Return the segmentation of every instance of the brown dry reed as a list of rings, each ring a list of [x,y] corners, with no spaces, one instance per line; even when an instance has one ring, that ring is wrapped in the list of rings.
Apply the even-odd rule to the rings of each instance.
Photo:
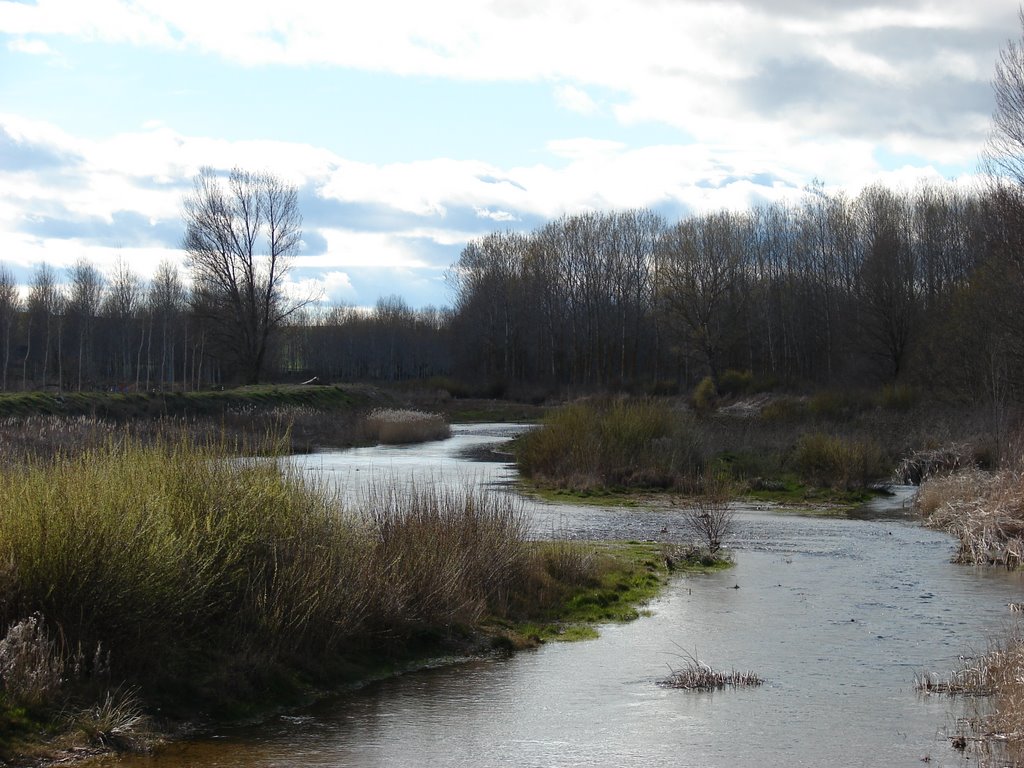
[[[994,472],[966,469],[944,477],[934,477],[921,486],[915,501],[916,508],[930,527],[945,531],[957,537],[960,545],[954,560],[959,563],[1004,565],[1009,568],[1018,567],[1024,560],[1024,475],[1018,470],[1005,469]]]
[[[763,685],[764,680],[751,671],[741,671],[731,670],[727,672],[717,670],[687,652],[683,657],[685,663],[679,668],[670,667],[670,675],[659,682],[660,686],[679,689],[702,691],[712,691],[732,687],[751,687]]]
[[[988,697],[976,705],[974,716],[958,720],[960,731],[951,738],[962,746],[971,743],[982,758],[981,765],[1020,765],[1024,754],[1024,638],[1020,626],[1016,626],[1001,640],[991,642],[987,651],[977,657],[965,658],[961,666],[944,677],[931,673],[921,673],[915,677],[916,688],[925,693],[967,696]]]
[[[367,438],[383,444],[408,444],[445,439],[451,435],[450,427],[441,414],[406,409],[375,409],[364,419],[363,428]]]

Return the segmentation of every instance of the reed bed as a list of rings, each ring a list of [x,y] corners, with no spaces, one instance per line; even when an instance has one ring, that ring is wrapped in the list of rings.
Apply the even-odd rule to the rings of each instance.
[[[701,661],[695,655],[685,654],[685,665],[679,668],[670,668],[670,676],[658,682],[660,686],[679,689],[702,691],[712,691],[732,687],[755,687],[763,684],[764,680],[751,671],[720,671]]]
[[[400,409],[375,409],[364,419],[363,429],[368,438],[382,444],[409,444],[444,439],[451,435],[450,427],[442,415],[418,410]]]
[[[916,508],[930,527],[945,531],[957,537],[960,545],[954,561],[961,563],[1003,565],[1010,568],[1024,564],[1024,475],[1021,471],[1008,469],[990,472],[970,468],[945,477],[934,477],[921,486],[915,502]]]

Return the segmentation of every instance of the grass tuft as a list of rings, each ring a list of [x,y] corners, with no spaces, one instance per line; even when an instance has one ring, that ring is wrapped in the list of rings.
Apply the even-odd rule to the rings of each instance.
[[[727,672],[716,670],[687,652],[684,656],[684,665],[678,668],[670,667],[670,676],[658,682],[660,686],[679,689],[702,691],[712,691],[732,687],[753,687],[762,685],[764,680],[751,671],[740,671],[732,670]]]

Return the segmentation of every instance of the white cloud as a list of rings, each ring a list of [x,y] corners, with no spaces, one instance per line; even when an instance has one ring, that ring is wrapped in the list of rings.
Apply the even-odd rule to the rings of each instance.
[[[474,211],[478,218],[492,220],[498,222],[512,222],[520,220],[517,216],[509,211],[475,206]]]
[[[954,97],[942,96],[950,84],[965,83],[987,95],[994,54],[1016,22],[1013,7],[1000,0],[941,0],[888,4],[859,0],[823,5],[788,1],[711,3],[704,0],[569,0],[559,3],[523,0],[483,3],[473,0],[379,0],[358,5],[301,0],[283,3],[278,0],[95,0],[41,0],[35,5],[0,3],[0,31],[27,39],[49,34],[210,53],[246,65],[328,66],[457,80],[551,82],[559,105],[585,116],[607,110],[623,123],[658,122],[679,128],[695,141],[758,146],[766,156],[781,147],[828,138],[852,141],[870,134],[875,142],[898,142],[911,123],[927,122],[931,141],[945,141],[945,157],[970,165],[984,136]],[[444,215],[446,207],[418,181],[411,193],[393,180],[445,170],[443,160],[389,169],[343,165],[350,182],[333,173],[324,193],[345,201],[359,194],[352,189],[368,177],[381,188],[370,193],[412,213]],[[256,143],[221,145],[220,165],[249,161],[255,154]],[[323,158],[275,157],[274,162],[307,178]],[[599,105],[586,89],[595,86],[621,93],[615,104]],[[192,154],[212,155],[195,139],[179,153],[182,163],[194,169]],[[968,109],[988,117],[978,98]]]
[[[408,240],[392,233],[362,232],[346,229],[325,228],[320,230],[328,245],[326,254],[296,257],[295,266],[330,270],[338,268],[361,267],[386,268],[423,268],[431,266],[415,250]]]
[[[36,39],[17,38],[8,42],[7,49],[15,53],[21,53],[31,55],[51,55],[54,53],[48,44],[44,40]]]
[[[591,115],[598,111],[599,106],[586,91],[571,85],[560,85],[555,90],[555,97],[558,104],[567,110],[585,115]]]

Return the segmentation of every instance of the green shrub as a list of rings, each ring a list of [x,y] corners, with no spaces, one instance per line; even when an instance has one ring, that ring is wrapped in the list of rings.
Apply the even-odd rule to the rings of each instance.
[[[845,390],[823,390],[814,394],[809,400],[808,409],[816,418],[842,421],[851,419],[857,415],[874,407],[871,397],[865,393]]]
[[[850,490],[866,488],[888,474],[883,465],[881,450],[875,442],[869,439],[847,438],[818,433],[802,435],[797,444],[792,460],[793,466],[803,481],[816,486]]]
[[[540,428],[523,436],[519,441],[516,453],[520,471],[526,476],[561,487],[577,490],[619,487],[667,487],[680,485],[701,472],[705,463],[700,432],[691,419],[655,400],[621,400],[580,402],[563,407],[549,414]]]
[[[696,411],[701,412],[712,410],[717,406],[718,394],[713,380],[709,375],[698,383],[694,389],[691,396],[691,404]]]
[[[887,409],[901,411],[908,411],[914,407],[918,400],[918,392],[908,385],[900,384],[891,384],[882,388],[876,396],[876,401],[879,406]]]
[[[752,371],[739,371],[732,369],[728,369],[719,377],[717,390],[720,395],[726,397],[734,397],[749,394],[755,390],[755,381]]]
[[[781,397],[766,403],[761,412],[761,418],[766,422],[779,424],[797,422],[804,418],[808,410],[797,398],[787,397]]]
[[[384,488],[367,501],[367,509],[342,511],[331,494],[312,486],[276,459],[234,460],[218,446],[200,447],[185,441],[144,446],[128,442],[42,464],[0,470],[0,626],[5,628],[39,612],[64,649],[82,649],[82,676],[94,675],[102,647],[113,681],[132,680],[150,694],[155,690],[186,699],[243,697],[253,684],[279,665],[306,668],[350,652],[400,650],[425,632],[446,632],[453,626],[472,623],[485,612],[500,614],[530,565],[525,550],[525,524],[515,506],[483,493],[445,494],[428,490]]]

